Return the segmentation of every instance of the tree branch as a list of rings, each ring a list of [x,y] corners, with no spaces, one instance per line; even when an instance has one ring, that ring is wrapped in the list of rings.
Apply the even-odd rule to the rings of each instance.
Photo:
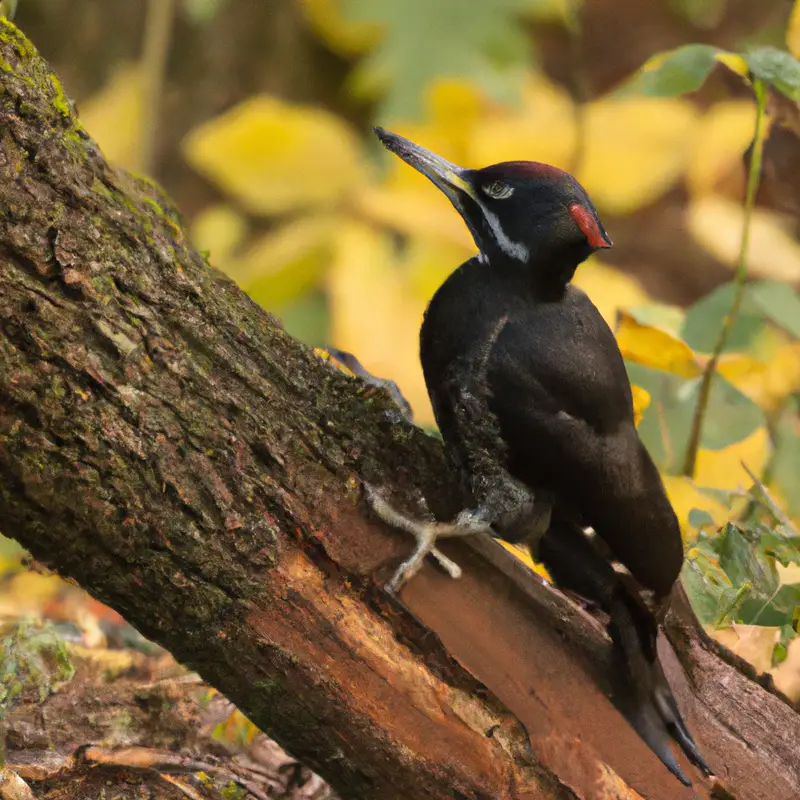
[[[443,519],[459,508],[459,492],[447,472],[438,442],[404,421],[389,396],[341,374],[284,333],[278,324],[190,248],[177,213],[155,185],[111,168],[79,123],[58,82],[28,42],[11,24],[0,20],[0,516],[4,533],[19,540],[36,558],[78,582],[219,689],[260,727],[351,799],[480,798],[689,798],[608,702],[608,644],[599,626],[538,580],[493,541],[451,542],[442,548],[465,569],[459,582],[426,567],[395,601],[379,587],[409,543],[371,520],[360,501],[360,479],[389,488],[398,503],[418,509],[421,497]],[[674,669],[677,693],[708,759],[741,798],[789,798],[800,781],[800,756],[784,743],[800,741],[800,724],[793,710],[687,637],[684,654],[701,647],[694,697],[680,670]],[[711,671],[730,694],[724,701],[696,689]],[[740,704],[743,693],[757,701],[758,711]],[[759,730],[752,714],[770,717]]]

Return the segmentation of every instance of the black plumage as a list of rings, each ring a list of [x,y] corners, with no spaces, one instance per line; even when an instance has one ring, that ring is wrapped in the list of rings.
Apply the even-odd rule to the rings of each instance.
[[[597,249],[612,245],[586,192],[569,173],[535,162],[508,162],[477,170],[463,169],[397,135],[375,129],[384,145],[432,180],[449,198],[471,230],[480,253],[453,272],[432,298],[422,325],[420,354],[426,382],[449,463],[460,474],[475,503],[452,523],[414,523],[373,494],[373,506],[386,520],[417,535],[418,548],[396,577],[394,587],[415,571],[438,537],[483,532],[514,542],[526,542],[559,585],[599,603],[610,617],[609,632],[628,680],[628,717],[646,741],[680,779],[686,782],[665,741],[669,732],[704,771],[709,772],[684,724],[659,665],[656,652],[657,618],[611,567],[612,558],[625,566],[642,589],[651,592],[656,613],[663,608],[680,571],[683,557],[680,529],[659,475],[635,428],[630,384],[614,335],[586,294],[569,283],[578,265]],[[606,547],[583,533],[590,526]]]

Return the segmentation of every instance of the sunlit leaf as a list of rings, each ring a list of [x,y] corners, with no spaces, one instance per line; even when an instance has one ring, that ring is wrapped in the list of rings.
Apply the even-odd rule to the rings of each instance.
[[[788,644],[786,659],[771,672],[777,688],[795,702],[800,701],[800,638],[796,638]]]
[[[750,51],[745,55],[750,70],[754,76],[769,83],[785,95],[794,100],[800,99],[800,63],[791,53],[772,47],[760,47]]]
[[[696,127],[698,116],[694,108],[684,100],[633,97],[623,99],[607,98],[589,104],[584,111],[586,132],[581,162],[576,171],[580,181],[601,210],[619,214],[628,213],[656,199],[678,180],[685,170],[690,157],[690,143]]]
[[[773,212],[757,209],[753,212],[748,262],[750,275],[777,279],[788,282],[800,281],[800,246],[795,239],[790,222],[777,216]],[[687,219],[688,230],[701,245],[719,260],[733,268],[739,256],[743,215],[741,204],[715,196],[706,196],[695,200],[690,204]]]
[[[197,215],[191,225],[191,238],[194,245],[198,250],[209,252],[211,263],[220,266],[229,259],[235,250],[243,241],[247,232],[247,220],[231,206],[224,204],[218,204],[206,208]]]
[[[658,328],[640,323],[631,314],[620,312],[616,333],[617,341],[624,358],[628,361],[688,378],[694,378],[702,373],[702,368],[691,349],[685,342]]]
[[[765,672],[772,668],[772,654],[774,646],[780,635],[780,628],[775,626],[769,627],[735,623],[729,627],[720,629],[712,632],[714,638],[736,654],[750,662],[760,672]]]
[[[718,103],[711,107],[701,118],[691,144],[691,152],[686,176],[688,188],[694,193],[707,193],[713,190],[719,182],[734,170],[744,175],[743,156],[753,138],[755,115],[755,104],[750,100],[732,100]]]
[[[761,407],[769,411],[775,410],[788,395],[800,390],[800,342],[794,342],[784,346],[768,360],[764,361],[745,354],[729,354],[722,357],[719,364],[719,373]]]
[[[800,3],[795,2],[790,17],[786,33],[786,40],[787,48],[792,55],[796,57],[800,57]]]
[[[676,338],[680,338],[680,331],[684,322],[685,311],[679,307],[656,302],[652,300],[644,304],[632,306],[627,309],[629,315],[638,322],[644,325],[656,327],[670,334]]]
[[[322,214],[306,216],[285,224],[260,238],[247,248],[235,259],[228,261],[225,265],[226,272],[261,305],[271,310],[276,310],[284,304],[297,298],[320,282],[325,271],[331,262],[334,235],[342,219],[335,215]]]
[[[374,375],[393,380],[412,406],[416,422],[424,426],[434,422],[419,362],[418,349],[418,336],[426,301],[410,289],[404,271],[398,268],[394,245],[389,235],[361,222],[344,221],[337,231],[333,263],[328,273],[328,290],[331,312],[331,345],[355,355],[367,370]]]
[[[750,481],[743,464],[755,474],[762,474],[771,452],[770,438],[766,426],[762,425],[743,437],[723,447],[711,448],[713,435],[719,442],[725,431],[714,432],[715,423],[710,418],[704,429],[703,443],[706,445],[698,452],[695,479],[698,485],[733,491],[741,487],[746,488]],[[719,407],[710,410],[710,414],[730,414],[731,419],[735,417],[734,413]],[[765,421],[757,410],[753,416],[752,424]],[[748,426],[748,418],[740,419],[741,430],[746,430]]]
[[[663,479],[668,496],[680,523],[685,541],[691,541],[695,538],[698,528],[691,518],[692,511],[700,511],[707,515],[712,522],[714,529],[720,527],[729,518],[729,510],[722,504],[699,489],[695,481],[685,476],[669,475],[664,475]]]
[[[251,98],[222,115],[203,124],[189,133],[183,143],[183,153],[191,165],[254,213],[271,214],[304,208],[333,205],[365,180],[363,158],[356,135],[341,118],[320,108],[295,106],[267,95]]]
[[[588,295],[603,317],[612,329],[616,326],[619,313],[632,307],[648,303],[651,299],[637,279],[616,268],[603,263],[597,257],[593,257],[579,267],[573,282]]]
[[[530,554],[529,548],[525,546],[516,545],[499,540],[501,545],[507,550],[516,558],[525,564],[533,571],[551,583],[552,579],[547,570],[543,565],[533,560]]]
[[[377,23],[347,19],[342,16],[343,0],[301,0],[300,5],[306,19],[314,30],[331,49],[343,56],[351,56],[358,55],[375,46],[381,39],[383,26]]]
[[[565,90],[538,74],[527,76],[523,86],[519,108],[501,113],[487,114],[477,122],[471,141],[470,154],[470,165],[481,166],[508,160],[528,159],[545,163],[569,170],[573,168],[572,160],[576,150],[578,137],[576,111],[573,101]]]
[[[138,65],[129,64],[116,69],[100,91],[81,103],[81,119],[84,126],[89,133],[99,144],[107,160],[129,169],[135,169],[138,164],[139,147],[142,122],[142,85]]]
[[[649,393],[644,389],[633,384],[631,387],[633,402],[635,424],[638,425],[644,413],[649,406],[651,401]]]

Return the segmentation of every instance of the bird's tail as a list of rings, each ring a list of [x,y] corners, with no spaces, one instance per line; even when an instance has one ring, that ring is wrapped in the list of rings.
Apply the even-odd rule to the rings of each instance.
[[[621,690],[618,694],[621,709],[633,727],[673,774],[687,786],[692,784],[677,763],[670,747],[670,737],[678,744],[691,762],[707,775],[711,773],[686,725],[662,668],[656,649],[657,626],[654,617],[631,596],[626,586],[619,582],[607,610],[610,617],[608,628],[614,647],[615,658],[620,669]]]
[[[609,616],[608,630],[612,641],[617,670],[616,700],[620,709],[637,732],[671,772],[685,785],[692,785],[677,763],[670,747],[671,737],[683,749],[690,761],[709,776],[711,771],[701,755],[683,719],[659,661],[656,645],[658,625],[653,614],[598,550],[578,526],[563,520],[555,520],[540,542],[536,556],[544,564],[559,587],[572,591],[600,605]]]

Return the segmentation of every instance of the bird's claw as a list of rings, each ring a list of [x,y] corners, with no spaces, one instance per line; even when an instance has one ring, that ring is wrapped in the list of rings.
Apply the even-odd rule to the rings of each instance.
[[[461,577],[462,571],[459,566],[434,546],[439,534],[452,535],[462,518],[453,527],[430,521],[415,520],[398,511],[390,504],[381,491],[367,482],[363,482],[364,496],[371,509],[379,518],[392,527],[408,532],[416,538],[417,545],[413,552],[398,568],[386,587],[389,593],[396,594],[403,585],[420,570],[426,555],[431,554],[446,573],[452,578],[457,579]]]

